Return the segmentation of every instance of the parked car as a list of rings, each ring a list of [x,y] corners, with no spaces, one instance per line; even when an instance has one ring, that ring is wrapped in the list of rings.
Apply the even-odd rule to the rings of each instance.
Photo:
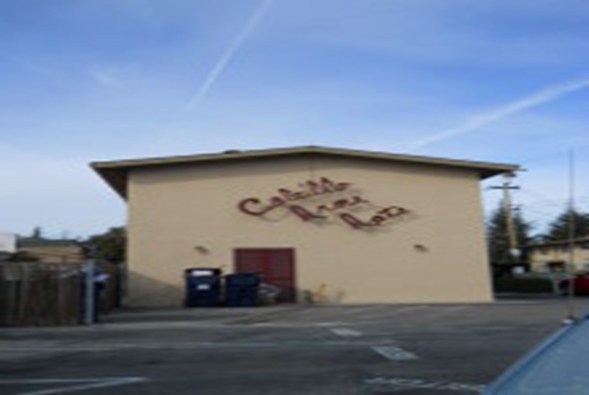
[[[571,288],[571,281],[574,295],[589,295],[589,273],[581,273],[583,274],[578,274],[571,278],[563,280],[559,283],[559,290],[562,295],[568,295]]]

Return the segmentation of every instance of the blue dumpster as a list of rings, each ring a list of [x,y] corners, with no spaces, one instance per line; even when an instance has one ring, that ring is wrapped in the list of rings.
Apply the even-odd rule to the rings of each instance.
[[[225,283],[226,305],[229,307],[251,307],[258,306],[259,302],[259,294],[260,278],[257,273],[241,273],[237,274],[225,275]]]
[[[185,270],[186,289],[185,304],[186,307],[218,307],[221,303],[221,273],[220,269],[199,268],[191,268]]]

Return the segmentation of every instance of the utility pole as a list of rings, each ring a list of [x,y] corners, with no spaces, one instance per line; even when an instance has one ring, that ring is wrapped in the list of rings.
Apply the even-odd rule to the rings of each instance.
[[[95,303],[98,303],[95,299],[95,295],[94,288],[95,263],[93,257],[87,261],[85,266],[84,289],[84,310],[83,323],[87,325],[92,325],[95,321]]]
[[[571,274],[574,274],[576,270],[575,247],[575,236],[576,232],[575,213],[575,153],[572,148],[569,153],[569,214],[568,245],[569,255],[569,269]],[[577,316],[574,302],[575,288],[575,282],[572,278],[568,280],[568,321],[575,321]]]
[[[518,190],[520,187],[511,185],[512,180],[516,175],[513,173],[506,173],[504,176],[504,181],[502,186],[492,186],[491,189],[498,189],[503,191],[503,202],[506,219],[506,228],[508,236],[510,256],[514,259],[515,262],[519,262],[521,254],[518,244],[517,235],[513,218],[511,192],[513,190]]]

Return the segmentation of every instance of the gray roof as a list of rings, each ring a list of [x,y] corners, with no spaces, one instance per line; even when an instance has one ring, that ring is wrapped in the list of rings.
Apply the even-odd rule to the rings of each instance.
[[[582,237],[574,239],[570,240],[568,239],[558,240],[551,240],[529,244],[525,247],[532,249],[537,248],[564,247],[566,247],[572,244],[578,245],[579,244],[589,243],[589,237]]]
[[[28,248],[51,247],[57,247],[78,246],[79,242],[75,240],[71,239],[49,239],[34,237],[22,237],[17,240],[18,248]]]

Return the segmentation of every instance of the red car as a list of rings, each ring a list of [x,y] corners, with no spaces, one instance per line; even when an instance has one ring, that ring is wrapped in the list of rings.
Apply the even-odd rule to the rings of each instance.
[[[583,274],[578,274],[574,277],[570,279],[565,279],[559,283],[559,289],[562,295],[568,295],[571,285],[571,280],[574,295],[589,295],[589,276],[588,272]]]

